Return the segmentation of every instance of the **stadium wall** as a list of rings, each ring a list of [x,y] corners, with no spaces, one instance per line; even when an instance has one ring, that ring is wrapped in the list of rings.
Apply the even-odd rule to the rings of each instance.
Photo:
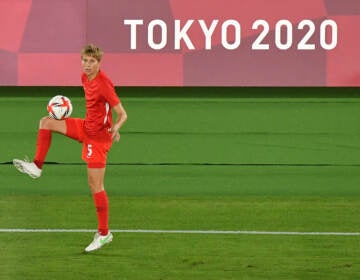
[[[241,1],[235,0],[159,0],[155,1],[141,0],[65,0],[59,1],[37,0],[5,0],[0,2],[0,85],[15,86],[80,86],[80,65],[79,52],[83,45],[91,42],[100,45],[106,53],[102,66],[117,86],[247,86],[263,86],[267,87],[286,86],[334,86],[360,86],[359,50],[360,38],[357,34],[360,27],[360,2],[356,0],[339,1],[333,0],[278,1],[246,0]],[[305,44],[299,44],[307,34],[311,35]],[[265,37],[257,43],[262,33]]]

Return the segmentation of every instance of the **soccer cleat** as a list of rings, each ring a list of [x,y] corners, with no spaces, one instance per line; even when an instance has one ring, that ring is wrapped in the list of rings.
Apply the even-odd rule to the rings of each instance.
[[[90,244],[90,245],[85,248],[85,252],[90,252],[96,250],[100,248],[104,245],[109,243],[112,241],[113,237],[112,232],[111,234],[110,230],[106,236],[103,236],[98,233],[96,233],[93,240]]]
[[[13,162],[14,166],[22,173],[28,174],[31,178],[37,178],[41,176],[41,174],[42,170],[38,168],[34,162],[30,162],[26,159],[24,160],[14,159]]]

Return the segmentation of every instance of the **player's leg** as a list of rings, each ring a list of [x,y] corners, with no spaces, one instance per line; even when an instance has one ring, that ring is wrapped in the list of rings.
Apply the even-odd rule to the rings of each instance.
[[[38,168],[42,169],[45,159],[51,144],[52,132],[58,132],[56,133],[66,134],[67,126],[65,120],[56,120],[49,117],[45,117],[40,120],[37,140],[36,149],[34,160],[34,162]]]
[[[90,245],[84,251],[88,252],[99,249],[104,245],[111,242],[113,237],[108,227],[109,207],[109,203],[107,194],[104,188],[105,167],[101,168],[92,168],[88,166],[87,172],[88,174],[88,181],[93,197],[98,219],[98,231]]]
[[[104,182],[105,168],[87,168],[88,178],[88,182],[92,193],[97,214],[98,218],[98,230],[101,235],[107,235],[108,231],[108,217],[109,203],[107,194],[104,188]]]
[[[33,162],[29,162],[28,160],[24,160],[14,159],[13,162],[15,166],[20,172],[28,174],[31,178],[37,178],[41,176],[42,168],[47,154],[51,144],[52,132],[60,133],[65,135],[71,138],[81,141],[82,139],[82,119],[73,118],[69,118],[65,120],[56,120],[49,117],[43,117],[40,121],[39,126],[35,155]]]
[[[66,124],[66,120],[57,120],[52,118],[48,116],[47,116],[40,119],[39,126],[39,130],[43,129],[45,130],[49,130],[55,132],[57,132],[62,134],[66,134],[66,130],[67,126]]]
[[[52,135],[52,131],[64,134],[66,133],[66,120],[56,120],[49,117],[44,117],[40,120],[38,133],[37,138],[36,150],[35,155],[33,162],[29,162],[28,160],[24,160],[14,159],[13,163],[18,170],[23,173],[27,174],[33,178],[37,178],[41,176],[42,169],[44,161],[51,144]]]
[[[98,219],[98,230],[92,242],[84,251],[89,252],[100,248],[107,243],[112,241],[113,237],[108,228],[109,208],[109,203],[107,194],[104,188],[104,182],[107,153],[111,146],[112,142],[101,142],[93,141],[89,139],[83,142],[83,147],[82,156],[83,160],[87,162],[87,167],[88,181],[93,197]]]

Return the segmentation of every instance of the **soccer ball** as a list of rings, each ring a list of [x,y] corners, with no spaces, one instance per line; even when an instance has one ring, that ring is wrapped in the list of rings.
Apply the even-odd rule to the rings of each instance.
[[[71,115],[73,108],[70,99],[65,96],[61,95],[56,95],[50,100],[47,106],[47,110],[50,116],[51,117],[57,120],[63,120],[67,118]]]

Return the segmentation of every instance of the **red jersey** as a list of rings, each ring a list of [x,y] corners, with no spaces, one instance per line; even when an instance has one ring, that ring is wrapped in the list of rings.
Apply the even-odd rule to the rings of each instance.
[[[85,73],[83,73],[81,78],[85,93],[86,105],[86,115],[84,124],[84,128],[87,134],[88,135],[95,138],[105,140],[111,140],[111,133],[107,132],[112,125],[112,112],[111,108],[120,103],[120,100],[115,91],[113,84],[107,76],[100,70],[96,77],[90,81]]]

